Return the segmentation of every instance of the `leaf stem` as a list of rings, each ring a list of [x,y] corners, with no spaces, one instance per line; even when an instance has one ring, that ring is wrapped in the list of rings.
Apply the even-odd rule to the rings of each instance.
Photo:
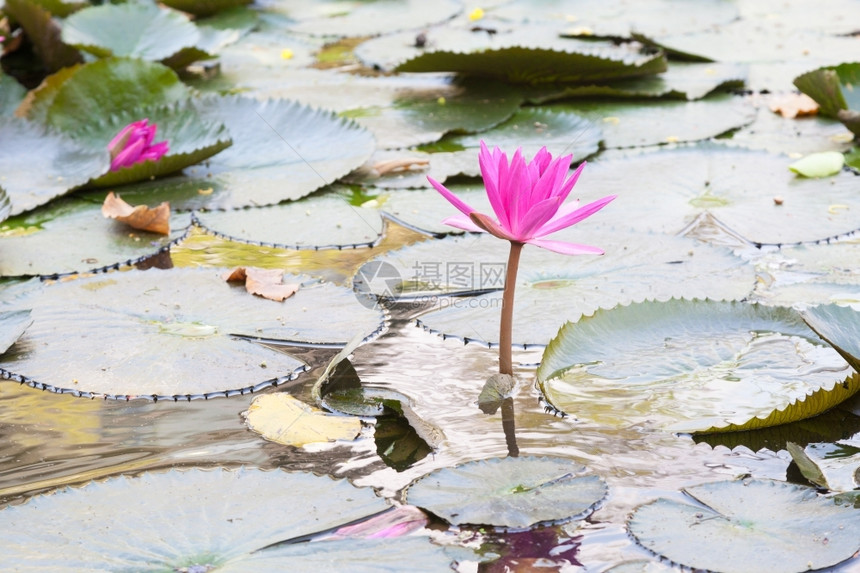
[[[506,271],[506,275],[501,314],[499,346],[499,373],[513,376],[512,359],[512,334],[514,295],[516,284],[516,280],[520,256],[524,243],[512,241]]]

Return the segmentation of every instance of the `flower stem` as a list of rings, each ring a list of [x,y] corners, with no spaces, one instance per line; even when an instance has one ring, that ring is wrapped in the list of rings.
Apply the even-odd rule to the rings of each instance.
[[[506,270],[506,276],[503,297],[500,326],[499,359],[499,373],[513,376],[512,359],[512,333],[514,298],[517,274],[520,256],[524,244],[519,242],[511,241],[511,247]]]

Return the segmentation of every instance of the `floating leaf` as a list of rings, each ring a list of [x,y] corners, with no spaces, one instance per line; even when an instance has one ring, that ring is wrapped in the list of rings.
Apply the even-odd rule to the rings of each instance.
[[[0,139],[0,185],[5,191],[11,204],[10,214],[17,215],[46,203],[106,171],[111,163],[107,149],[93,150],[82,146],[64,135],[23,119],[0,117],[0,130],[4,134]]]
[[[821,106],[821,113],[829,117],[841,119],[840,112],[846,110],[860,111],[860,97],[857,93],[860,86],[860,63],[846,63],[838,66],[821,68],[806,73],[794,79],[794,83],[800,90],[809,96]],[[857,134],[857,125],[852,126],[846,123],[847,127]]]
[[[830,177],[840,172],[844,164],[844,154],[837,152],[823,152],[809,155],[789,165],[789,169],[793,172],[802,176],[812,178],[817,178]]]
[[[810,417],[827,410],[860,390],[860,380],[834,350],[816,340],[795,311],[789,309],[739,303],[672,300],[664,303],[648,302],[599,311],[574,323],[567,323],[546,349],[537,376],[546,399],[558,409],[610,425],[630,425],[647,422],[672,431],[695,432],[732,431],[772,426]]]
[[[786,483],[764,480],[748,480],[711,483],[684,489],[685,493],[694,499],[690,503],[662,498],[639,507],[630,518],[628,529],[640,544],[661,556],[683,566],[725,573],[794,573],[831,566],[850,558],[860,547],[856,532],[860,524],[860,511],[836,505],[833,501],[820,497],[811,489]]]
[[[789,444],[788,450],[804,476],[815,485],[829,490],[833,492],[850,492],[860,487],[860,448],[839,444],[818,443],[807,445],[805,449],[795,444]]]
[[[781,115],[786,118],[793,119],[797,117],[816,115],[819,108],[818,104],[811,98],[805,94],[800,94],[789,93],[778,95],[770,101],[770,110]]]
[[[414,32],[397,33],[366,41],[357,48],[355,54],[367,65],[400,72],[433,72],[446,71],[486,77],[493,77],[517,83],[572,82],[581,83],[648,75],[666,71],[666,60],[662,54],[645,54],[629,46],[619,46],[607,41],[590,41],[560,38],[551,27],[525,24],[515,26],[488,24],[493,33],[488,33],[486,27],[478,26],[473,28],[439,27],[428,29],[426,46],[416,46]]]
[[[18,311],[0,312],[0,354],[5,353],[20,337],[32,323],[29,310],[20,310]]]
[[[521,345],[545,345],[555,334],[563,320],[575,320],[596,310],[653,298],[666,300],[672,297],[738,299],[748,296],[755,281],[753,269],[726,250],[684,238],[591,228],[582,225],[553,235],[553,239],[598,245],[606,250],[606,255],[571,257],[531,247],[522,258],[515,296],[513,341]],[[391,265],[391,283],[375,282],[370,284],[370,292],[383,296],[385,287],[397,298],[433,301],[454,293],[467,294],[488,290],[493,292],[463,299],[447,299],[443,309],[421,315],[419,323],[431,331],[472,341],[497,342],[508,244],[487,235],[467,235],[422,243],[391,252],[368,263]],[[361,287],[361,269],[356,276],[356,289]]]
[[[516,377],[506,374],[494,374],[487,380],[480,393],[478,399],[478,405],[482,412],[489,415],[494,414],[502,404],[504,400],[511,397],[516,384]]]
[[[384,33],[406,29],[415,29],[447,20],[462,10],[461,4],[453,0],[443,0],[430,3],[419,0],[384,0],[368,4],[359,4],[344,8],[343,4],[333,3],[316,3],[311,9],[321,14],[315,17],[304,17],[289,27],[292,31],[311,35],[349,37],[375,36]],[[276,8],[287,12],[290,16],[295,17],[294,2],[281,2],[275,4]]]
[[[547,109],[558,111],[570,111],[584,116],[601,125],[603,136],[603,148],[639,147],[660,144],[695,141],[714,137],[752,122],[755,117],[755,109],[747,102],[733,95],[694,102],[656,101],[640,102],[633,106],[626,102],[598,101],[580,101],[553,105]]]
[[[0,276],[57,275],[103,269],[134,263],[143,258],[161,252],[185,233],[191,221],[189,214],[173,214],[170,220],[171,234],[167,236],[145,231],[135,231],[124,224],[104,218],[98,203],[73,199],[61,199],[25,214],[14,217],[0,224]]]
[[[62,34],[63,41],[99,57],[116,56],[131,57],[154,61],[162,60],[196,44],[201,37],[197,28],[184,14],[149,3],[130,3],[126,4],[108,4],[90,7],[73,14],[64,22]]]
[[[339,440],[354,440],[361,431],[361,422],[359,418],[348,416],[329,414],[303,403],[289,394],[279,392],[259,396],[254,399],[248,409],[242,415],[248,428],[269,440],[285,445],[300,447],[306,444]]]
[[[579,184],[620,196],[612,205],[621,213],[625,225],[636,229],[676,233],[687,231],[700,215],[707,213],[732,232],[755,244],[785,244],[819,241],[860,229],[860,197],[856,192],[855,175],[845,172],[826,180],[798,178],[787,169],[791,159],[766,153],[702,144],[691,147],[640,154],[624,158],[598,159],[588,165]],[[659,200],[655,200],[654,189],[660,189]],[[774,201],[774,196],[783,198],[781,205]]]
[[[826,478],[817,465],[804,451],[804,448],[793,442],[789,442],[785,445],[787,450],[805,478],[815,485],[822,488],[829,489]]]
[[[296,293],[299,288],[299,284],[284,284],[282,281],[284,273],[279,269],[265,269],[249,267],[239,267],[222,275],[223,279],[229,282],[242,282],[250,294],[258,295],[270,300],[280,302]]]
[[[553,522],[580,519],[590,514],[606,495],[608,487],[597,475],[585,475],[588,469],[568,459],[544,457],[509,457],[469,462],[456,467],[437,470],[413,483],[406,491],[405,495],[409,503],[430,511],[456,525],[470,524],[520,529],[527,528],[542,522]]]
[[[5,116],[12,116],[17,107],[19,106],[27,93],[27,89],[19,83],[11,76],[5,74],[0,71],[0,117]]]
[[[65,571],[126,570],[203,571],[215,568],[228,573],[282,571],[318,571],[327,567],[346,568],[363,573],[372,570],[374,565],[391,570],[415,558],[413,566],[428,571],[444,570],[450,560],[441,549],[422,537],[382,540],[343,540],[300,542],[304,538],[369,516],[385,509],[387,504],[368,488],[355,488],[346,481],[310,474],[244,468],[237,470],[173,470],[134,477],[121,476],[32,498],[22,505],[5,507],[0,513],[0,531],[11,536],[0,558],[0,568],[13,569],[25,562],[40,570]],[[128,531],[134,531],[135,543],[125,547]],[[166,529],[172,533],[170,543],[163,541]],[[241,491],[243,495],[223,495],[228,491]],[[287,515],[280,508],[291,508]]]
[[[170,208],[168,203],[164,202],[152,209],[145,205],[131,206],[114,193],[109,191],[102,206],[102,213],[105,217],[114,219],[127,224],[133,228],[165,235],[170,235],[169,221],[170,217]]]
[[[801,311],[802,318],[817,334],[835,348],[856,371],[860,372],[860,312],[849,307],[831,304],[812,307]]]
[[[296,377],[305,367],[303,363],[277,350],[252,342],[255,338],[270,342],[340,343],[345,334],[360,333],[367,338],[379,330],[382,320],[381,313],[361,305],[351,290],[299,276],[287,278],[304,286],[281,306],[258,297],[248,296],[244,288],[225,284],[218,269],[157,269],[98,275],[50,285],[16,301],[15,308],[32,308],[34,323],[17,346],[0,361],[5,376],[41,388],[71,393],[90,393],[109,396],[208,397],[276,385]],[[87,324],[86,336],[70,335],[81,332],[82,324]]]

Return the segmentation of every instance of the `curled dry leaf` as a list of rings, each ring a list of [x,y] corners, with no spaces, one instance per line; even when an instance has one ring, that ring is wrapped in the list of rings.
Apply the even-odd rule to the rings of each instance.
[[[408,157],[404,158],[399,158],[381,161],[373,165],[373,171],[380,176],[392,173],[425,169],[429,164],[429,160],[425,158],[415,158]]]
[[[137,229],[166,235],[170,234],[170,208],[168,202],[163,202],[155,208],[150,208],[145,205],[132,206],[113,193],[109,192],[102,206],[102,213],[105,217],[115,219]]]
[[[789,93],[773,97],[770,103],[770,107],[771,111],[781,114],[783,117],[791,119],[798,117],[805,116],[818,115],[819,106],[812,98],[805,94],[801,93],[797,94]]]
[[[222,278],[229,282],[245,282],[246,289],[249,293],[280,302],[295,294],[299,288],[299,284],[286,284],[282,283],[283,271],[278,269],[264,269],[252,267],[238,267],[223,274]]]

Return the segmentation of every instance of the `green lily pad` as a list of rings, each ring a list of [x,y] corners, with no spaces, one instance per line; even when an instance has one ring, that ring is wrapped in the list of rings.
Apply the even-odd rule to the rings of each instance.
[[[793,172],[802,176],[812,178],[830,177],[840,172],[844,164],[844,155],[839,152],[831,151],[811,154],[789,165],[789,169]]]
[[[3,376],[40,388],[69,393],[115,397],[213,397],[276,385],[294,378],[306,365],[284,353],[252,341],[261,339],[269,342],[340,343],[348,332],[372,337],[382,326],[382,313],[362,305],[350,289],[320,283],[304,276],[286,276],[283,281],[303,284],[297,293],[282,303],[247,294],[244,286],[228,283],[220,276],[224,269],[155,269],[98,275],[49,285],[29,296],[14,301],[14,308],[32,308],[33,323],[13,351],[0,360]],[[69,335],[81,332],[81,323],[88,324],[85,336]],[[317,309],[312,315],[302,309]]]
[[[832,501],[819,496],[810,488],[768,480],[747,480],[711,483],[687,488],[683,491],[693,499],[689,502],[662,498],[639,507],[631,517],[627,527],[641,545],[663,557],[683,566],[723,573],[796,573],[835,565],[851,557],[860,547],[856,532],[860,524],[860,511],[837,505]]]
[[[383,228],[382,220],[375,209],[351,205],[345,197],[335,189],[330,192],[297,201],[259,208],[199,213],[195,216],[197,223],[212,233],[234,240],[282,248],[309,249],[353,248],[372,246],[380,240]]]
[[[580,114],[601,125],[603,136],[603,146],[607,148],[641,147],[660,144],[696,141],[710,138],[751,123],[755,117],[755,110],[749,103],[738,97],[724,96],[693,102],[658,101],[640,102],[633,106],[626,102],[582,101],[554,105],[548,108],[555,111],[566,111]]]
[[[211,208],[238,207],[268,205],[300,198],[340,178],[359,166],[370,156],[374,147],[373,139],[369,132],[350,121],[337,118],[330,112],[309,108],[295,102],[283,100],[258,101],[239,97],[201,99],[198,105],[199,113],[206,121],[225,123],[232,137],[234,145],[203,165],[190,167],[184,171],[186,177],[174,182],[178,185],[214,190],[206,198],[206,204]]]
[[[190,214],[172,214],[170,224],[171,232],[169,236],[138,230],[102,216],[100,204],[73,199],[67,199],[53,202],[36,210],[11,218],[0,225],[0,276],[64,275],[77,272],[98,271],[131,264],[161,251],[184,235],[191,221]],[[73,242],[68,237],[76,237]]]
[[[0,117],[11,117],[22,101],[27,93],[27,89],[19,83],[11,76],[5,74],[0,71]]]
[[[665,72],[655,75],[590,85],[539,88],[528,98],[531,103],[546,103],[553,100],[569,98],[662,98],[690,100],[698,100],[717,90],[743,87],[747,74],[746,66],[732,63],[697,63],[673,61]]]
[[[810,96],[821,106],[820,110],[823,115],[838,119],[850,130],[856,135],[860,135],[860,63],[847,63],[833,67],[821,68],[804,74],[794,79],[794,84],[803,92]]]
[[[20,337],[32,323],[29,310],[20,310],[18,311],[0,312],[0,354],[5,353]]]
[[[504,83],[484,80],[480,81],[464,79],[451,84],[438,95],[432,92],[420,91],[406,94],[394,100],[391,105],[369,108],[357,108],[340,114],[350,117],[373,133],[380,148],[404,148],[436,141],[449,132],[466,133],[483,132],[510,118],[518,109],[522,99],[518,91]]]
[[[414,31],[391,34],[364,42],[355,50],[356,56],[366,64],[388,71],[409,72],[435,72],[446,71],[486,77],[493,77],[516,83],[536,83],[559,82],[587,83],[655,74],[666,70],[666,58],[660,53],[644,53],[628,46],[618,46],[608,41],[590,41],[560,38],[557,30],[547,26],[525,24],[513,26],[503,22],[491,22],[475,27],[435,27],[426,31],[426,46],[416,46]],[[488,28],[496,31],[487,34]]]
[[[197,16],[210,16],[228,11],[237,7],[250,4],[253,0],[167,0],[162,3],[172,8]]]
[[[806,323],[822,338],[835,348],[856,371],[860,372],[860,312],[849,307],[832,304],[812,307],[801,311],[801,315]]]
[[[592,316],[564,325],[545,351],[537,376],[547,401],[558,409],[612,425],[648,422],[672,431],[695,432],[735,431],[776,425],[810,417],[827,410],[860,390],[860,376],[855,376],[836,351],[820,342],[792,309],[742,303],[669,300],[664,303],[648,302],[598,311]]]
[[[99,175],[109,168],[110,160],[107,149],[95,150],[84,147],[66,136],[32,122],[17,118],[0,117],[0,130],[4,134],[0,139],[0,185],[5,191],[11,204],[10,215],[17,215],[44,204]]]
[[[497,146],[510,152],[520,147],[526,157],[531,157],[544,146],[555,155],[572,154],[576,163],[597,152],[602,138],[602,131],[600,125],[569,110],[560,110],[533,107],[521,109],[506,121],[492,129],[476,134],[448,135],[437,143],[424,147],[436,153],[420,153],[411,151],[377,152],[370,162],[370,170],[365,166],[355,178],[378,187],[387,188],[424,188],[429,187],[426,177],[431,176],[441,183],[456,175],[479,176],[480,170],[477,158],[481,140],[491,147]],[[395,172],[381,176],[372,169],[373,165],[395,158],[402,157],[426,160],[428,168],[402,172]]]
[[[632,32],[651,34],[680,33],[689,33],[709,28],[736,19],[739,11],[736,6],[715,0],[708,0],[694,4],[675,0],[664,0],[630,3],[617,0],[516,0],[488,10],[488,14],[500,19],[525,23],[566,24],[572,34],[623,37],[629,37]]]
[[[787,449],[804,477],[816,486],[835,492],[850,492],[860,487],[860,454],[858,448],[826,443],[810,444],[804,448],[794,443],[787,443]]]
[[[82,62],[82,57],[78,50],[64,43],[61,39],[61,30],[59,25],[52,17],[50,7],[41,5],[37,2],[26,0],[6,0],[3,9],[4,14],[9,16],[23,28],[36,54],[46,70],[50,72],[55,72],[69,66]],[[56,5],[64,4],[57,1]]]
[[[706,212],[735,234],[756,245],[771,244],[813,243],[860,229],[860,197],[856,192],[856,177],[847,171],[827,179],[800,179],[788,170],[789,158],[763,152],[729,148],[708,144],[634,155],[625,158],[599,159],[589,164],[580,184],[619,196],[614,205],[617,210],[629,209],[625,224],[635,229],[676,233],[687,230]],[[654,201],[654,189],[660,189],[660,201]]]
[[[87,8],[72,15],[64,22],[62,34],[63,41],[98,57],[116,56],[140,58],[145,60],[156,61],[170,57],[181,50],[195,45],[201,34],[186,15],[174,10],[162,8],[153,3],[129,3],[125,4],[108,4]]]
[[[728,251],[685,238],[643,234],[580,226],[554,234],[551,238],[598,246],[606,250],[606,255],[570,257],[527,246],[521,260],[515,297],[513,339],[517,345],[542,345],[548,343],[564,320],[574,321],[599,309],[654,298],[665,300],[673,297],[731,299],[741,299],[748,295],[755,282],[754,269]],[[384,255],[366,264],[389,264],[399,280],[392,284],[371,284],[370,292],[383,296],[387,287],[394,296],[404,300],[440,301],[446,295],[493,291],[476,297],[446,300],[444,308],[422,315],[418,322],[426,329],[448,336],[491,344],[498,342],[500,309],[509,244],[490,235],[469,235],[425,242]]]
[[[462,11],[462,5],[454,0],[443,0],[430,3],[419,0],[383,0],[365,4],[346,5],[341,2],[318,2],[304,8],[312,13],[299,13],[300,20],[289,27],[293,32],[321,36],[355,37],[372,36],[405,29],[415,29],[445,21]],[[295,17],[295,5],[301,2],[283,0],[273,4],[274,8],[285,11],[290,17]]]
[[[455,525],[469,524],[518,529],[528,528],[542,522],[557,522],[583,518],[590,514],[607,494],[607,486],[599,476],[586,474],[587,468],[568,459],[544,457],[511,457],[472,461],[456,467],[437,470],[413,483],[404,493],[409,503],[430,511]]]
[[[760,265],[761,271],[770,274],[774,281],[762,281],[757,287],[755,295],[756,300],[770,304],[790,306],[797,304],[811,305],[832,303],[842,305],[850,305],[860,310],[860,273],[845,261],[854,261],[860,254],[860,244],[853,242],[823,242],[818,245],[807,245],[781,249],[774,262]]]
[[[304,538],[382,512],[388,505],[368,488],[356,488],[345,481],[301,472],[267,471],[244,467],[237,470],[173,470],[134,477],[121,476],[30,498],[26,503],[0,510],[0,531],[13,536],[0,558],[2,569],[12,569],[26,562],[36,569],[56,571],[206,571],[214,569],[227,572],[317,571],[324,567],[346,568],[362,572],[373,570],[371,564],[379,564],[379,570],[394,570],[408,560],[417,559],[414,565],[424,571],[443,570],[450,561],[441,548],[430,543],[426,537],[380,540],[343,539],[327,541],[301,542]],[[135,531],[135,543],[125,547],[127,532]],[[296,512],[286,516],[278,507],[295,508]],[[165,543],[164,531],[171,531],[170,543]],[[243,491],[242,495],[223,495],[227,492]]]

